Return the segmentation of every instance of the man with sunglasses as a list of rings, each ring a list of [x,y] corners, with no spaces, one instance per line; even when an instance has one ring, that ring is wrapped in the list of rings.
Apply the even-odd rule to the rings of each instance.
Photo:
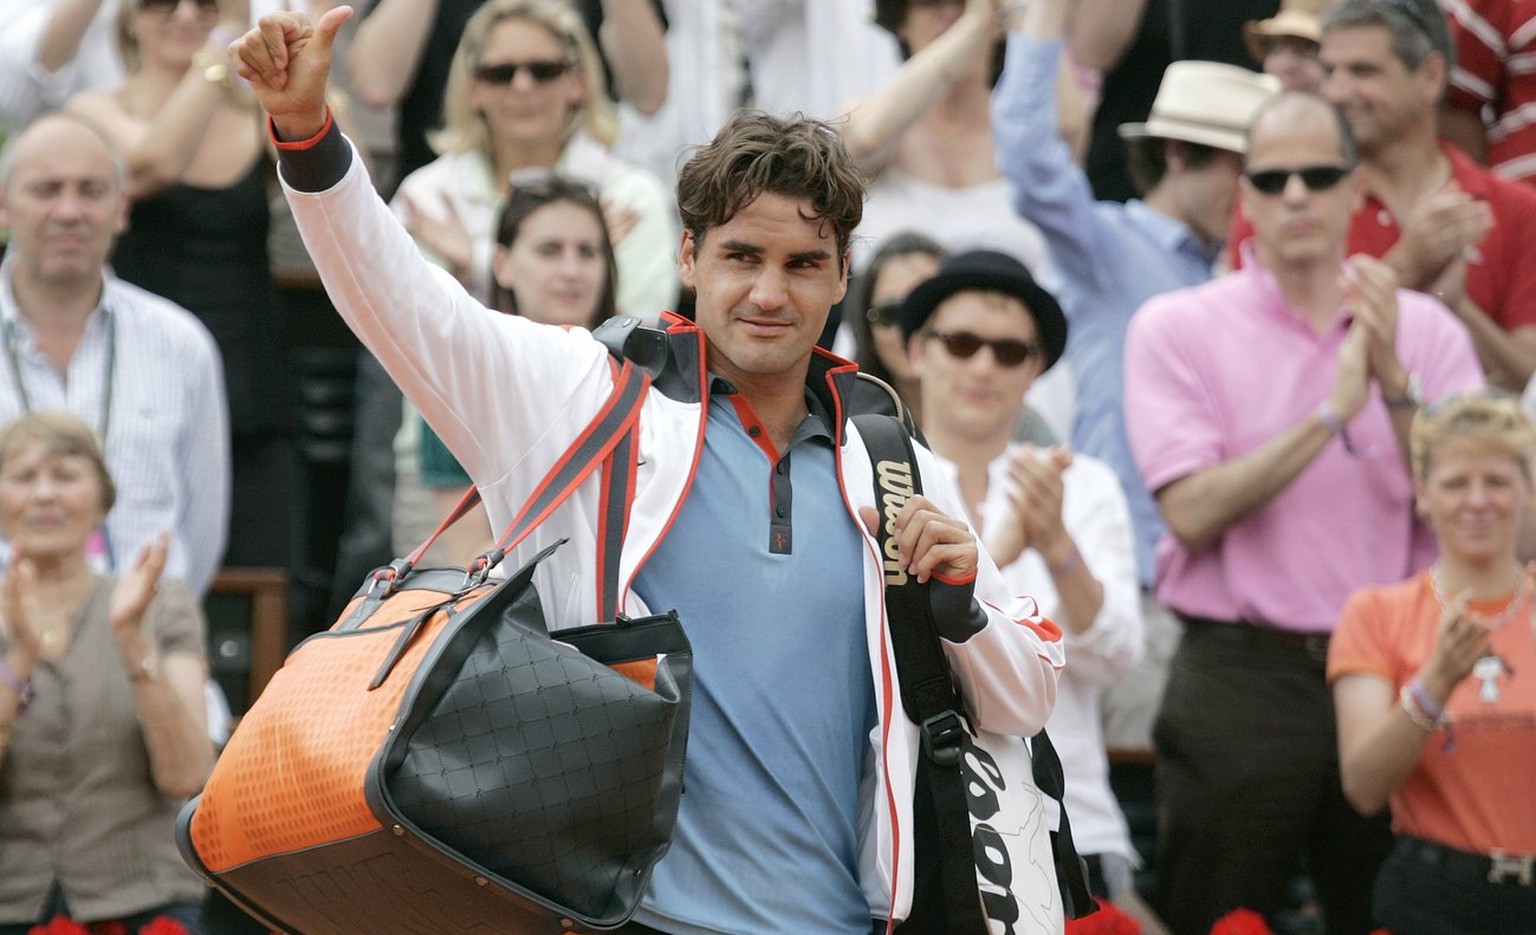
[[[1364,193],[1349,229],[1348,250],[1385,259],[1404,287],[1436,295],[1466,324],[1491,383],[1518,393],[1536,371],[1536,190],[1493,173],[1438,136],[1439,105],[1445,95],[1454,54],[1446,19],[1436,0],[1345,0],[1328,8],[1321,17],[1321,58],[1327,75],[1321,92],[1345,113],[1358,143]],[[1251,234],[1251,226],[1236,216],[1229,241],[1236,246]]]
[[[1126,328],[1136,309],[1151,296],[1207,281],[1230,219],[1247,122],[1258,105],[1279,83],[1234,66],[1205,62],[1176,62],[1163,77],[1153,109],[1146,122],[1124,126],[1140,197],[1124,203],[1095,200],[1085,175],[1061,140],[1041,129],[1058,126],[1055,92],[1068,27],[1076,5],[1068,0],[1034,0],[1009,38],[1004,71],[993,94],[992,120],[1000,170],[1012,181],[1016,210],[1042,231],[1062,280],[1057,292],[1074,333],[1066,354],[1076,382],[1076,413],[1071,439],[1075,449],[1105,461],[1116,473],[1131,504],[1149,650],[1142,666],[1106,693],[1106,732],[1112,747],[1150,749],[1151,720],[1177,637],[1177,625],[1150,595],[1154,571],[1153,550],[1164,529],[1158,512],[1137,471],[1126,438],[1123,410],[1123,358]]]
[[[1059,680],[1057,703],[1048,725],[1066,775],[1066,806],[1076,849],[1088,863],[1091,891],[1144,918],[1147,912],[1133,886],[1133,870],[1139,859],[1131,843],[1128,826],[1111,789],[1100,712],[1100,693],[1134,666],[1144,650],[1131,516],[1118,478],[1105,463],[1061,445],[1043,450],[1011,440],[1028,390],[1063,355],[1069,326],[1060,306],[1013,256],[978,250],[949,258],[934,276],[918,285],[903,303],[899,321],[921,389],[922,423],[929,445],[955,479],[972,521],[984,534],[987,547],[1013,592],[1031,595],[1063,630],[1070,665]]]
[[[1398,288],[1390,265],[1360,254],[1346,259],[1347,237],[1363,188],[1348,123],[1326,100],[1305,92],[1286,92],[1262,106],[1251,127],[1240,208],[1255,230],[1243,268],[1207,284],[1153,298],[1132,319],[1126,354],[1126,412],[1132,450],[1172,534],[1160,544],[1157,595],[1185,624],[1155,728],[1159,829],[1156,908],[1176,933],[1208,932],[1215,919],[1240,906],[1272,915],[1285,904],[1287,884],[1300,864],[1310,869],[1331,935],[1369,932],[1369,888],[1391,842],[1385,821],[1363,819],[1348,806],[1340,787],[1333,710],[1323,673],[1329,636],[1346,598],[1359,587],[1399,580],[1429,565],[1434,543],[1415,521],[1406,441],[1419,396],[1435,398],[1482,385],[1482,375],[1465,328],[1433,298]]]

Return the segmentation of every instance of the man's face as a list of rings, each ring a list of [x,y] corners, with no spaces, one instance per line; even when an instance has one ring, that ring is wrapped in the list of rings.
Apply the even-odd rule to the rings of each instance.
[[[1328,169],[1349,168],[1341,152],[1337,122],[1320,101],[1305,99],[1289,102],[1262,114],[1251,132],[1246,174],[1241,183],[1243,211],[1254,227],[1259,263],[1271,269],[1318,264],[1336,266],[1343,261],[1350,219],[1361,198],[1358,179],[1353,172],[1341,175]],[[1261,186],[1282,176],[1279,191],[1265,191]],[[1299,175],[1301,169],[1318,170]]]
[[[1325,76],[1319,57],[1319,44],[1300,36],[1273,36],[1264,43],[1263,71],[1276,77],[1281,83],[1282,90],[1319,92]]]
[[[949,297],[937,307],[922,331],[915,333],[909,346],[914,370],[921,381],[924,426],[943,426],[945,430],[979,442],[1008,440],[1023,406],[1023,397],[1040,373],[1043,363],[1034,317],[1019,299],[993,292],[961,291]],[[956,353],[955,346],[968,351],[978,338],[985,342],[1005,341],[1026,344],[1032,349],[1024,360],[1009,366],[1000,361],[995,346],[981,346],[965,356]]]
[[[41,286],[62,287],[98,280],[116,235],[125,228],[127,203],[113,162],[103,143],[85,128],[61,119],[37,124],[17,142],[10,177],[0,198],[0,225],[10,228],[10,247],[18,274]]]
[[[1197,167],[1182,166],[1175,169],[1173,162],[1181,157],[1170,155],[1170,172],[1178,176],[1178,210],[1180,216],[1206,244],[1219,244],[1225,239],[1231,220],[1238,182],[1242,169],[1242,156],[1225,150],[1215,152],[1212,158]]]
[[[781,389],[784,383],[802,384],[812,349],[820,336],[832,305],[842,298],[847,286],[846,257],[841,257],[831,224],[811,217],[811,202],[765,192],[720,226],[709,228],[696,243],[691,231],[684,231],[678,267],[683,284],[696,290],[696,320],[708,339],[711,370],[744,388]]]
[[[1372,154],[1400,138],[1405,128],[1431,120],[1439,98],[1444,70],[1441,58],[1433,54],[1415,71],[1409,71],[1392,49],[1392,34],[1386,27],[1366,26],[1335,29],[1322,37],[1320,57],[1326,76],[1322,89],[1323,95],[1343,112],[1363,153]]]

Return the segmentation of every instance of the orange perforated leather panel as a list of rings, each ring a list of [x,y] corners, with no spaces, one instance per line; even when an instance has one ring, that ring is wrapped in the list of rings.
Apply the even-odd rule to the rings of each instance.
[[[363,785],[367,769],[394,722],[404,691],[447,617],[439,612],[422,627],[383,685],[370,692],[368,686],[400,637],[400,624],[444,599],[440,591],[404,590],[390,599],[359,629],[344,633],[334,631],[313,637],[296,648],[243,719],[215,766],[190,825],[192,842],[205,867],[216,873],[255,860],[364,834],[380,827],[364,798]]]

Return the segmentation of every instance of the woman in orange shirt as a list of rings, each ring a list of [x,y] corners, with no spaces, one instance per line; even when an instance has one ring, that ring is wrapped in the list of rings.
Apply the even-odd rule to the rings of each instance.
[[[1536,598],[1536,571],[1521,567],[1516,550],[1519,531],[1532,502],[1536,432],[1511,397],[1478,394],[1453,398],[1418,413],[1411,434],[1411,458],[1419,515],[1436,534],[1442,555],[1430,569],[1402,583],[1360,591],[1347,603],[1330,648],[1328,671],[1336,706],[1343,788],[1350,803],[1368,815],[1390,803],[1398,845],[1379,874],[1373,902],[1376,921],[1395,935],[1454,933],[1529,933],[1536,924],[1536,797],[1530,794],[1536,771],[1536,636],[1531,611]]]

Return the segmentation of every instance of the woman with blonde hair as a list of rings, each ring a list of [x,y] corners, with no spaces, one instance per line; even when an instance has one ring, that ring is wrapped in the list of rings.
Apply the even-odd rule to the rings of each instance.
[[[1361,813],[1376,814],[1389,804],[1398,844],[1378,875],[1373,901],[1374,921],[1396,935],[1529,933],[1536,916],[1536,801],[1530,794],[1536,771],[1536,635],[1532,614],[1536,569],[1520,565],[1516,540],[1532,505],[1536,432],[1511,396],[1474,394],[1449,399],[1417,414],[1410,437],[1417,512],[1437,537],[1441,556],[1430,569],[1402,583],[1359,591],[1346,605],[1329,649],[1328,676],[1334,690],[1343,791]]]
[[[161,581],[169,540],[163,535],[146,546],[117,580],[93,573],[86,546],[114,501],[114,487],[92,429],[67,412],[41,411],[18,418],[0,432],[0,530],[12,547],[0,612],[0,935],[71,930],[59,917],[103,931],[165,935],[199,933],[204,884],[180,859],[174,840],[174,820],[182,800],[200,791],[213,762],[204,698],[206,671],[204,624],[197,602],[181,582]]]
[[[596,185],[608,214],[620,275],[619,311],[649,318],[675,302],[677,287],[674,258],[679,236],[667,194],[656,177],[618,159],[609,149],[618,132],[617,109],[605,92],[602,66],[592,40],[578,14],[563,0],[488,0],[469,20],[453,60],[444,98],[444,128],[430,139],[441,157],[403,179],[395,200],[396,211],[431,257],[454,274],[482,301],[488,301],[496,215],[519,173],[549,169]]]

